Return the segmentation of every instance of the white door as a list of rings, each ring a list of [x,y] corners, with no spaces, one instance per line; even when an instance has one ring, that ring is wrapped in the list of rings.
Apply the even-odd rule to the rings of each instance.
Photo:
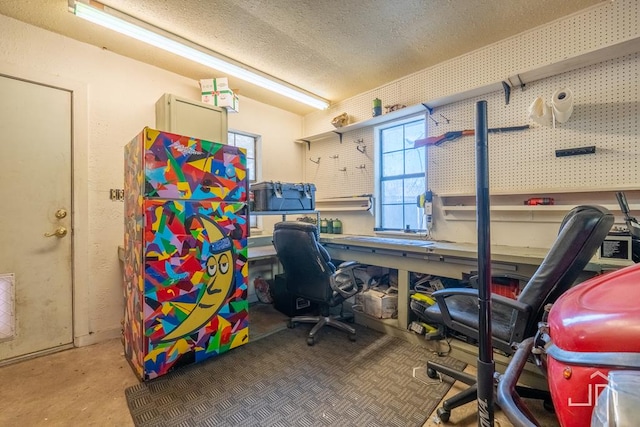
[[[0,362],[54,350],[68,345],[73,342],[72,315],[71,154],[71,92],[64,90],[0,75],[0,323]]]

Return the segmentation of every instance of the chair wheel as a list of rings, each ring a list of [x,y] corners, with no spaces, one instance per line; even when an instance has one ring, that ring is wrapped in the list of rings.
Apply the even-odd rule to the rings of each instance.
[[[448,422],[450,417],[451,412],[441,407],[436,410],[437,415],[442,422]]]
[[[349,335],[349,339],[351,342],[355,342],[356,340],[356,334],[351,334]]]
[[[432,379],[436,379],[438,378],[438,374],[436,370],[432,368],[427,368],[426,373],[428,377]]]
[[[546,399],[544,400],[543,401],[543,407],[547,412],[551,413],[555,413],[555,409],[553,403],[550,399]]]
[[[315,339],[312,337],[308,337],[307,339],[307,343],[309,346],[313,346],[315,343]]]
[[[294,322],[290,320],[287,322],[287,326],[289,329],[293,329],[296,325],[295,322]]]

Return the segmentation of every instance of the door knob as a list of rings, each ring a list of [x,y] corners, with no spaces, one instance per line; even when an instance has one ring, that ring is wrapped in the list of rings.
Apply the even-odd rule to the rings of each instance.
[[[62,219],[66,217],[67,215],[67,211],[64,209],[58,209],[55,213],[55,217],[58,219]]]
[[[66,236],[67,232],[67,229],[64,227],[58,227],[54,232],[50,233],[45,233],[44,236],[47,237],[52,237],[54,236],[60,238]]]

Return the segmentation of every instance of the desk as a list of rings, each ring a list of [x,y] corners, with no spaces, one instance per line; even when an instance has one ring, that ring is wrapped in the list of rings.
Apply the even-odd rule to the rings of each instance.
[[[431,242],[417,239],[409,240],[359,236],[337,235],[322,235],[320,239],[332,258],[345,261],[352,260],[367,264],[398,270],[398,319],[380,320],[385,324],[405,330],[409,322],[409,295],[410,283],[409,278],[411,272],[461,279],[464,273],[478,270],[477,261],[477,245],[467,243]],[[491,246],[491,269],[493,273],[517,273],[524,276],[533,275],[549,250],[542,248],[523,248],[507,246]],[[585,279],[602,271],[602,265],[589,263],[585,269]]]

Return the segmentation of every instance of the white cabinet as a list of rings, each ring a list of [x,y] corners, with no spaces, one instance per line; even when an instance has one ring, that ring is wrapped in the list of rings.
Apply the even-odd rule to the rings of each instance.
[[[170,94],[164,94],[156,103],[156,129],[160,130],[205,140],[226,144],[228,132],[227,117],[227,111],[226,109]]]

